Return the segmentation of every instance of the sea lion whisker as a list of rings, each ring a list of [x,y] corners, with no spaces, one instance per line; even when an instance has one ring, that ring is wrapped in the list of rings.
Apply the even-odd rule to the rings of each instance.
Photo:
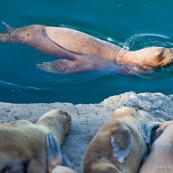
[[[169,63],[169,57],[167,58],[155,65],[156,67],[160,65],[162,67],[166,65],[167,63],[168,61]]]
[[[169,60],[169,57],[165,59],[163,65],[162,63],[162,67],[168,64]]]

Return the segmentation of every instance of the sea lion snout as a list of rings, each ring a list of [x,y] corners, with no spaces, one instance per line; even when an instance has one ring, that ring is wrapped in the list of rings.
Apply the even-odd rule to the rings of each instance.
[[[173,61],[173,49],[171,47],[169,50],[169,62],[170,60],[172,64]]]
[[[162,47],[149,47],[151,48],[147,48],[140,50],[142,51],[136,51],[142,58],[143,56],[144,61],[143,61],[142,65],[146,66],[150,66],[151,67],[156,68],[164,66],[169,65],[172,63],[173,55],[173,51],[170,49]]]
[[[52,110],[55,111],[56,117],[57,119],[58,117],[58,120],[65,124],[67,127],[68,129],[71,125],[71,119],[72,121],[70,114],[68,112],[60,110]]]

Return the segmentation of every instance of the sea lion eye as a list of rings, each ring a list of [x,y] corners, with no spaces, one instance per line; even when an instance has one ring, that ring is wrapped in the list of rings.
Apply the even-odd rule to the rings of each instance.
[[[161,53],[159,53],[158,57],[163,57],[164,53],[164,51],[161,51]]]

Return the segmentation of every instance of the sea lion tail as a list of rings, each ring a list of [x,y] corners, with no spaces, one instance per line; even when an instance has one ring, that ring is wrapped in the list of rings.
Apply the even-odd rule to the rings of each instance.
[[[64,166],[71,168],[72,168],[73,165],[70,161],[66,155],[62,154],[63,167]]]
[[[2,21],[2,24],[7,28],[4,33],[0,33],[0,42],[5,42],[10,41],[11,42],[12,35],[14,35],[15,31],[14,33],[15,30],[16,29],[10,26],[6,23]]]
[[[2,21],[1,23],[9,30],[11,30],[12,27],[11,27],[6,23]]]

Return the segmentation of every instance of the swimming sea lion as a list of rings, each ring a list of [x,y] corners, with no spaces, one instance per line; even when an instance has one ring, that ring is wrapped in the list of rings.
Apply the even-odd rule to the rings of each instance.
[[[173,121],[166,121],[168,122],[158,123],[158,128],[154,130],[154,132],[153,133],[157,135],[157,136],[151,147],[151,149],[150,153],[148,157],[143,163],[139,171],[139,173],[172,173],[173,171],[173,161],[172,163],[173,157]],[[146,133],[147,136],[150,137],[152,137],[151,136]],[[156,134],[160,134],[158,135]]]
[[[89,145],[85,155],[84,162],[84,173],[137,173],[143,157],[147,150],[147,146],[144,139],[138,130],[138,126],[140,123],[138,110],[132,108],[124,107],[123,108],[117,109],[114,113],[112,120],[107,123],[102,127],[99,130]]]
[[[23,120],[14,121],[0,125],[0,172],[5,173],[26,173],[24,172],[31,173],[47,173],[48,171],[46,151],[46,137],[48,133],[51,133],[55,138],[59,147],[63,141],[65,136],[68,131],[71,124],[71,119],[70,114],[66,112],[61,110],[53,110],[43,115],[39,120],[38,120],[36,124],[31,123],[27,121]],[[62,159],[60,156],[57,160],[56,164],[62,165],[63,163]]]
[[[117,65],[128,65],[128,68],[121,68],[131,74],[135,71],[142,73],[149,72],[156,68],[169,65],[173,62],[173,49],[168,49],[161,47],[152,47],[143,49],[136,51],[128,51],[118,46],[91,36],[82,32],[67,28],[57,27],[52,27],[40,25],[32,25],[16,29],[6,26],[10,29],[5,33],[0,35],[0,42],[7,42],[20,43],[28,45],[33,47],[43,52],[53,56],[59,59],[53,62],[49,62],[38,65],[38,67],[44,70],[52,72],[67,73],[71,73],[82,72],[92,70],[102,70],[113,71],[117,70]],[[129,70],[132,69],[132,71]]]

